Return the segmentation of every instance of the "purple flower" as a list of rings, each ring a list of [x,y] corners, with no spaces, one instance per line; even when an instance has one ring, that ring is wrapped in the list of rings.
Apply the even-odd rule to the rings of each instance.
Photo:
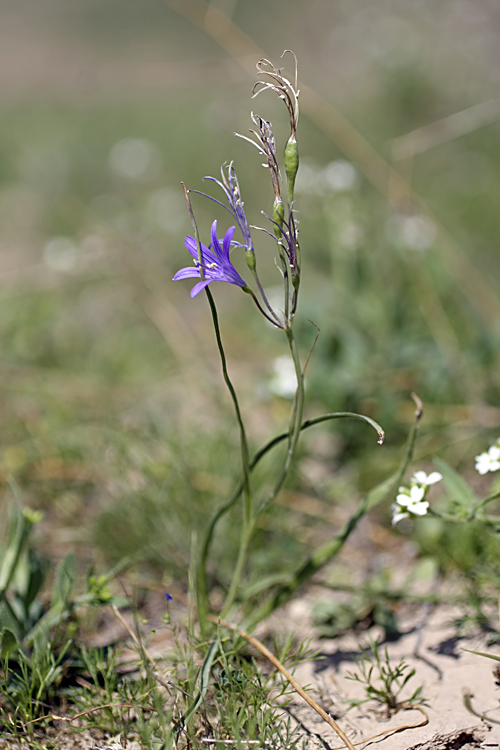
[[[200,269],[197,240],[189,235],[185,240],[185,245],[194,260],[195,267],[187,267],[178,271],[172,279],[177,280],[189,278],[201,278],[203,279],[192,288],[190,295],[193,298],[212,281],[221,281],[230,283],[243,288],[247,286],[230,261],[229,253],[235,227],[229,227],[222,241],[222,247],[217,235],[217,221],[213,221],[211,232],[212,243],[209,248],[200,243],[202,265]],[[201,268],[204,272],[202,277]]]
[[[172,601],[172,597],[169,593],[165,593],[165,595],[167,602],[168,602]]]

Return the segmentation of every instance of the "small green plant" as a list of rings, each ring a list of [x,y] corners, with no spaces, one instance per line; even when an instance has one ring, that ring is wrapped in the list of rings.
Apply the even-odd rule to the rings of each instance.
[[[48,640],[46,644],[36,641],[32,652],[28,653],[21,649],[17,651],[15,660],[11,658],[16,646],[15,642],[4,635],[2,642],[1,664],[2,676],[0,684],[0,723],[7,731],[16,733],[23,725],[28,725],[45,713],[48,704],[53,704],[59,698],[61,685],[72,659],[70,654],[73,644],[68,638],[62,647]]]
[[[241,643],[241,638],[235,634],[223,638],[220,632],[210,672],[206,673],[207,658],[202,666],[199,695],[203,697],[195,714],[189,708],[185,720],[196,726],[203,725],[206,737],[223,742],[234,740],[243,744],[259,742],[259,746],[278,747],[288,750],[301,746],[301,738],[296,729],[292,729],[286,710],[293,690],[279,672],[269,670],[255,659]],[[290,636],[283,644],[274,643],[274,652],[279,660],[292,670],[300,663],[315,657],[306,643],[299,644],[297,650],[293,650],[293,640]]]
[[[43,593],[48,566],[39,556],[31,543],[32,528],[41,520],[41,512],[21,507],[19,500],[12,505],[5,540],[0,545],[0,722],[10,731],[46,713],[46,704],[52,701],[69,670],[79,668],[78,649],[72,640],[78,627],[74,619],[75,612],[84,605],[100,606],[114,603],[123,604],[125,600],[114,597],[107,586],[116,572],[97,578],[91,571],[87,578],[87,591],[74,597],[73,590],[76,574],[76,560],[71,552],[57,566],[50,598],[48,603]],[[12,488],[17,495],[17,488],[12,484]]]
[[[345,602],[333,601],[319,601],[312,609],[317,632],[322,637],[333,638],[348,632],[366,630],[373,625],[378,625],[383,628],[385,637],[393,637],[399,634],[397,618],[389,603],[380,597],[376,598],[371,591],[365,589],[356,593]]]
[[[423,686],[416,688],[410,697],[402,699],[402,693],[408,683],[416,672],[415,668],[411,668],[403,657],[396,665],[391,665],[387,648],[381,656],[378,640],[370,640],[368,648],[361,648],[362,656],[357,662],[358,672],[354,673],[350,672],[347,678],[363,685],[365,692],[365,697],[361,699],[352,701],[353,706],[372,701],[389,716],[404,708],[408,708],[425,702],[421,697]]]
[[[423,554],[431,555],[438,560],[444,571],[454,570],[463,575],[466,605],[456,622],[458,630],[472,627],[497,637],[497,624],[491,622],[491,604],[498,600],[499,557],[498,552],[500,517],[498,513],[500,494],[498,483],[493,482],[488,491],[481,496],[477,491],[462,475],[439,457],[434,457],[434,463],[439,471],[428,476],[422,471],[416,472],[412,478],[410,488],[401,487],[393,509],[393,526],[410,517],[417,525],[416,536]],[[475,469],[481,475],[500,471],[500,442],[498,438],[487,451],[475,457]],[[426,498],[429,486],[441,480],[443,484],[443,492],[439,502],[430,504]],[[434,528],[430,535],[426,533],[425,521],[421,522],[419,518],[426,515],[431,517]],[[414,501],[408,494],[414,494]]]
[[[73,704],[79,714],[83,714],[88,725],[102,729],[113,735],[119,734],[124,737],[140,737],[146,744],[161,735],[162,722],[170,723],[172,718],[165,696],[161,694],[150,667],[139,650],[138,655],[139,659],[125,660],[120,647],[99,648],[80,645],[81,676],[78,687],[72,690],[70,697]]]

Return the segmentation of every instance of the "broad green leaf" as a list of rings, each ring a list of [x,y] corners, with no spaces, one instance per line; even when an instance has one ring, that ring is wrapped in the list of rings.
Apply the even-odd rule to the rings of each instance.
[[[41,637],[48,638],[50,631],[66,619],[70,615],[72,610],[71,606],[66,606],[65,603],[59,601],[50,607],[33,627],[26,637],[26,641],[30,643]]]
[[[12,608],[9,604],[8,600],[5,600],[0,603],[0,631],[6,628],[15,633],[18,637],[22,637],[23,635],[21,626]]]
[[[437,458],[433,461],[443,477],[443,483],[449,498],[467,511],[471,511],[478,502],[478,499],[473,490],[463,478],[443,460]]]
[[[4,627],[0,635],[0,655],[2,661],[8,660],[12,652],[18,648],[19,644],[16,636],[13,631],[6,627]]]
[[[40,593],[45,579],[46,567],[33,549],[28,549],[28,565],[29,579],[24,596],[25,606],[28,608]]]

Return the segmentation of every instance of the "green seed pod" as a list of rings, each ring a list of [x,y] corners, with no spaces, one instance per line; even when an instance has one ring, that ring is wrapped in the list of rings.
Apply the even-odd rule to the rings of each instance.
[[[284,220],[284,207],[282,199],[275,199],[273,206],[272,218],[282,229]],[[276,236],[278,240],[281,239],[281,233],[276,226],[274,230]]]
[[[256,268],[256,261],[255,254],[253,250],[246,250],[245,254],[247,265],[252,273],[253,274],[255,274]]]
[[[290,205],[293,200],[295,181],[299,166],[299,159],[298,146],[296,141],[290,139],[285,146],[284,160],[288,183],[288,199]]]

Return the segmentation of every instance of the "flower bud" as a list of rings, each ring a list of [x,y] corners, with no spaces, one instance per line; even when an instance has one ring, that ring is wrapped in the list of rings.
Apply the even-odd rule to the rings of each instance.
[[[298,146],[296,140],[289,139],[285,147],[284,158],[285,169],[286,171],[288,183],[288,199],[290,205],[293,201],[295,181],[299,166],[299,159]]]
[[[255,274],[256,268],[256,260],[255,253],[253,250],[247,249],[245,253],[245,257],[246,259],[247,265],[252,273],[253,274]]]
[[[22,514],[26,522],[29,526],[33,526],[41,521],[43,517],[43,512],[39,510],[35,510],[27,507],[23,509]]]

